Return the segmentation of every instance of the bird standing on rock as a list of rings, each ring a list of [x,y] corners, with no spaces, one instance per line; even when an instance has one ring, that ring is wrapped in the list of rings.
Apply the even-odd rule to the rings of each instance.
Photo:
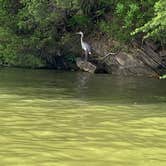
[[[91,52],[91,48],[89,44],[83,41],[84,34],[82,33],[84,32],[77,32],[76,34],[82,35],[81,36],[81,46],[82,48],[85,52],[85,61],[89,60],[88,59],[88,55],[89,55],[93,54]]]

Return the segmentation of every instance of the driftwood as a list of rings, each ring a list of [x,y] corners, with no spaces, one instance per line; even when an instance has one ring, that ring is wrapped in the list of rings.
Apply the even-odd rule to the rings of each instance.
[[[107,53],[103,58],[102,56],[102,60],[103,60],[112,55],[116,55],[118,53],[114,53],[110,52],[111,53]]]
[[[117,54],[118,53],[114,53],[110,52],[111,53],[108,53],[105,55],[99,58],[95,58],[95,60],[97,60],[103,62],[109,57]]]
[[[77,67],[78,67],[82,70],[90,73],[94,73],[96,69],[96,66],[91,63],[88,61],[82,60],[81,58],[77,58],[76,61]]]
[[[142,46],[142,48],[141,49],[137,49],[137,58],[141,60],[143,60],[141,61],[152,69],[156,71],[157,70],[159,66],[161,66],[166,69],[166,65],[162,63],[162,59],[163,59],[159,53],[157,53],[150,48],[151,47],[146,46]]]

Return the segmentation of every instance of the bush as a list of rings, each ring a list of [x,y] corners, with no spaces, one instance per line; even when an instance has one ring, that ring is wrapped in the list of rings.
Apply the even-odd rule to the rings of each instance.
[[[154,7],[155,13],[153,18],[142,26],[143,27],[138,28],[132,33],[133,35],[139,33],[139,32],[143,32],[145,34],[144,37],[145,38],[151,37],[156,40],[161,41],[161,42],[163,45],[166,44],[166,1],[160,0],[159,1],[155,3]]]

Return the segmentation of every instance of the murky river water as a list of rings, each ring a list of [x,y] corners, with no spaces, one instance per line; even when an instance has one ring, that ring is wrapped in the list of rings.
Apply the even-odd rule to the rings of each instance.
[[[166,166],[166,80],[159,80],[147,78],[119,77],[112,77],[109,75],[90,75],[87,73],[66,73],[53,71],[6,69],[0,69],[0,165],[5,166]]]

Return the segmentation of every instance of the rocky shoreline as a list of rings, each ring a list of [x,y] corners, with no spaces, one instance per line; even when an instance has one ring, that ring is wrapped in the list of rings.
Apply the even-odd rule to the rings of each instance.
[[[116,75],[120,75],[131,76],[129,75],[138,76],[158,77],[165,74],[166,72],[166,50],[162,49],[161,49],[160,45],[158,45],[152,41],[138,42],[140,41],[135,40],[131,42],[131,46],[129,46],[126,52],[125,49],[123,49],[114,53],[113,54],[111,49],[109,49],[113,47],[108,41],[110,40],[106,40],[101,38],[98,40],[92,40],[91,42],[92,47],[94,51],[92,56],[88,58],[90,62],[97,67],[96,68],[95,72],[98,73],[106,73]],[[88,68],[85,63],[86,68]]]

